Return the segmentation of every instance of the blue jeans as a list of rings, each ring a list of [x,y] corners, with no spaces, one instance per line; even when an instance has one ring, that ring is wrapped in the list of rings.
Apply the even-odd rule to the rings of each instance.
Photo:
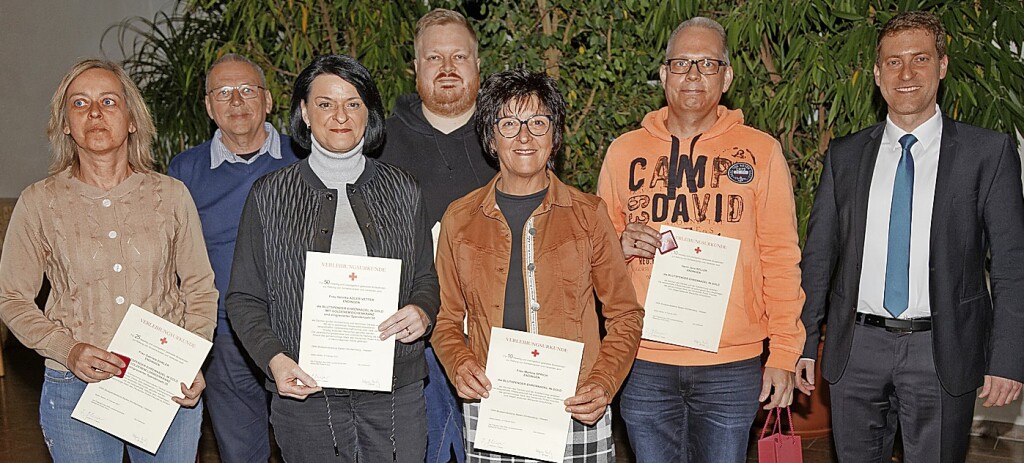
[[[208,409],[222,463],[266,462],[270,459],[271,452],[269,436],[269,394],[262,384],[263,374],[259,372],[242,350],[233,332],[217,333],[214,338],[209,362],[204,373],[207,384],[204,394],[205,405]]]
[[[131,462],[165,462],[172,463],[191,462],[196,461],[203,410],[202,401],[194,408],[180,408],[156,454],[151,454],[103,431],[71,418],[71,413],[85,389],[86,384],[71,373],[46,368],[40,403],[40,424],[51,456],[56,463],[71,462],[120,463],[126,446]]]
[[[465,451],[463,446],[462,435],[463,417],[451,387],[443,370],[432,348],[428,345],[425,350],[425,357],[429,374],[424,387],[424,394],[426,403],[427,425],[427,463],[448,463],[452,458],[454,451],[454,461],[461,463],[465,462]]]
[[[623,389],[620,401],[621,414],[626,424],[630,443],[638,463],[672,462],[677,463],[741,463],[746,461],[746,453],[751,427],[758,409],[762,378],[760,358],[709,366],[677,366],[636,360]]]

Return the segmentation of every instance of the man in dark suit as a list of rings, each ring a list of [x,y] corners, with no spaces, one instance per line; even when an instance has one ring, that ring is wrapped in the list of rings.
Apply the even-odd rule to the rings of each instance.
[[[906,462],[962,462],[965,458],[977,388],[986,406],[1003,406],[1019,397],[1024,376],[1024,199],[1022,195],[1020,159],[1008,136],[954,121],[939,112],[935,96],[947,70],[946,33],[938,17],[921,11],[898,14],[882,28],[876,50],[875,81],[889,108],[886,121],[832,142],[825,160],[811,216],[802,261],[803,287],[807,297],[802,317],[808,334],[804,354],[797,367],[798,388],[808,394],[813,388],[813,365],[826,304],[829,308],[821,372],[830,385],[835,446],[841,462],[889,462],[898,422],[902,432]],[[986,259],[990,261],[991,294],[986,283]]]

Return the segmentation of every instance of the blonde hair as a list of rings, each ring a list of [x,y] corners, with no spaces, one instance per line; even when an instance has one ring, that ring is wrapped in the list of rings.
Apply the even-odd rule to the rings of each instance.
[[[462,25],[470,35],[474,44],[474,54],[478,54],[479,43],[475,32],[463,15],[455,11],[442,8],[436,8],[427,13],[418,20],[415,27],[414,44],[414,50],[418,57],[420,39],[422,34],[430,27],[453,24]]]
[[[136,128],[135,133],[128,133],[128,162],[133,171],[146,173],[152,170],[154,162],[151,147],[156,131],[151,115],[138,88],[121,66],[108,60],[92,59],[85,59],[78,62],[65,74],[51,100],[50,107],[50,116],[47,130],[52,158],[49,170],[50,174],[58,173],[70,167],[73,173],[77,173],[80,165],[78,154],[78,145],[69,134],[63,133],[68,124],[66,110],[68,89],[71,83],[84,72],[93,69],[102,69],[112,72],[121,84],[130,121]]]

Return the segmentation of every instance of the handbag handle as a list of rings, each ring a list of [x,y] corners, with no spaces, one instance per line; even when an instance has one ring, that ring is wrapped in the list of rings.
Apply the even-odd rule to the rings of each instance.
[[[765,420],[762,430],[760,434],[759,440],[764,438],[768,428],[769,424],[772,420],[773,415],[777,415],[777,407],[776,409],[770,410]],[[776,423],[777,425],[778,420],[777,418]],[[774,427],[773,430],[774,433]]]
[[[769,412],[760,435],[759,439],[763,439],[768,428],[769,423],[772,421],[771,419],[774,413],[776,418],[775,425],[773,428],[773,433],[776,431],[782,432],[781,425],[781,409],[778,407]],[[790,428],[790,435],[795,435],[795,430],[790,408],[785,406],[789,420]]]

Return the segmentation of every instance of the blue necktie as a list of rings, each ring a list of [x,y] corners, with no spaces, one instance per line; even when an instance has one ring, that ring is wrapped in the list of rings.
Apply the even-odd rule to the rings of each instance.
[[[888,243],[883,307],[895,317],[899,317],[908,308],[909,292],[909,270],[912,209],[914,174],[914,162],[910,149],[918,140],[913,134],[906,134],[900,138],[899,142],[902,148],[902,154],[896,170],[892,195],[888,234]]]

